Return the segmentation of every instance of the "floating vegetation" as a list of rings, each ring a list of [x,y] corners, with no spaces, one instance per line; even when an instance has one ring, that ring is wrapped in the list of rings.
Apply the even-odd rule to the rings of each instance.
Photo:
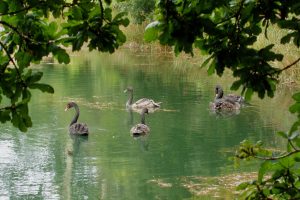
[[[173,186],[172,183],[165,182],[161,179],[153,179],[146,182],[148,183],[152,183],[157,185],[162,188],[169,188]]]
[[[257,178],[257,172],[250,172],[248,173],[239,173],[216,177],[204,177],[198,176],[182,177],[180,181],[183,187],[187,189],[188,191],[197,196],[210,196],[218,198],[227,199],[226,197],[231,200],[233,196],[237,194],[236,187],[240,184],[247,181],[253,180]]]
[[[64,97],[62,101],[64,102],[68,102],[73,101],[81,105],[81,106],[85,106],[89,108],[103,110],[108,109],[112,109],[117,108],[116,103],[112,102],[98,102],[100,101],[92,102],[87,102],[85,99],[81,98],[76,98]]]
[[[176,180],[176,186],[169,182],[163,179],[153,179],[146,182],[151,183],[156,185],[162,188],[181,187],[186,189],[196,197],[210,197],[224,199],[233,199],[238,193],[235,188],[240,184],[247,181],[255,180],[257,177],[257,172],[252,172],[246,173],[237,173],[224,176],[213,177],[193,176],[189,176],[181,177]]]

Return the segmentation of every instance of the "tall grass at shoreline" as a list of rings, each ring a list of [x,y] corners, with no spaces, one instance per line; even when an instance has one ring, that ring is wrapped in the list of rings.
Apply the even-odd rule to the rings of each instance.
[[[182,53],[177,57],[175,57],[172,47],[161,46],[158,42],[152,43],[146,43],[143,38],[145,28],[148,23],[144,23],[141,25],[136,25],[132,24],[127,27],[123,29],[127,37],[127,41],[124,47],[132,50],[133,51],[148,53],[169,55],[169,57],[173,57],[174,61],[181,67],[192,66],[200,67],[205,58],[198,49],[194,49],[194,56],[192,57],[191,55]],[[300,57],[300,49],[298,48],[291,42],[288,44],[281,44],[280,41],[281,38],[288,33],[288,30],[283,30],[276,26],[269,26],[267,32],[267,39],[265,36],[264,29],[262,34],[258,38],[254,46],[254,47],[259,48],[265,47],[270,44],[275,44],[273,48],[276,53],[284,54],[284,59],[280,62],[273,62],[271,63],[274,67],[282,69],[296,60]],[[296,86],[300,86],[300,61],[297,64],[287,70],[283,71],[279,77],[279,87],[283,86],[288,86],[292,87]]]

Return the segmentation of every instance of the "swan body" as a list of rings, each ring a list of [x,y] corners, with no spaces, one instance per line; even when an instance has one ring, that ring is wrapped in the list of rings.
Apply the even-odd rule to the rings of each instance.
[[[224,99],[229,101],[231,102],[235,102],[240,104],[244,104],[245,102],[245,101],[244,97],[243,97],[239,95],[233,94],[229,94],[225,96],[224,97],[224,93],[222,87],[219,85],[218,84],[215,88],[215,94],[216,99],[219,99],[224,98]]]
[[[130,133],[134,136],[139,136],[148,134],[150,132],[150,128],[145,124],[145,116],[146,112],[148,115],[148,110],[149,109],[145,108],[142,110],[141,117],[141,123],[140,123],[136,125],[131,128]]]
[[[218,85],[215,88],[215,98],[214,102],[212,102],[211,101],[210,106],[212,110],[221,111],[230,111],[239,110],[241,106],[242,103],[244,103],[244,98],[241,96],[236,95],[232,94],[226,95],[228,96],[223,97],[224,93],[222,87]]]
[[[224,99],[217,99],[219,100],[215,100],[215,101],[210,103],[210,106],[212,110],[221,111],[231,111],[238,110],[240,109],[240,105],[239,103]]]
[[[129,93],[129,97],[126,103],[126,108],[131,109],[141,109],[145,108],[152,109],[159,108],[161,102],[157,103],[153,100],[152,99],[144,98],[140,99],[133,103],[133,88],[131,87],[129,87],[123,92],[128,93]]]
[[[76,112],[74,117],[71,122],[69,126],[69,130],[70,134],[77,135],[88,135],[89,133],[89,131],[87,125],[85,123],[81,123],[77,122],[77,121],[79,117],[79,109],[78,105],[74,102],[69,102],[66,107],[65,110],[66,111],[71,108],[74,108]]]

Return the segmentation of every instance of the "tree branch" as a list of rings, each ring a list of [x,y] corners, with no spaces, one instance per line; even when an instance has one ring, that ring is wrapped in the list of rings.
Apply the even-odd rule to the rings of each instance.
[[[293,62],[282,69],[281,70],[280,69],[278,73],[288,69],[299,62],[300,60],[300,56],[298,59]]]
[[[104,16],[104,10],[102,0],[99,0],[100,8],[101,14],[101,18],[103,22]]]
[[[23,82],[21,74],[14,60],[11,56],[5,45],[3,44],[1,40],[0,41],[0,46],[3,48],[7,55],[9,59],[12,63],[17,73],[17,74],[19,77],[24,87],[26,87],[26,85],[24,81]]]
[[[25,35],[21,32],[15,27],[8,23],[4,21],[0,21],[0,24],[4,24],[3,25],[8,27],[14,31],[16,33],[22,38],[25,40],[27,40],[33,43],[33,44],[40,45],[46,44],[50,44],[54,41],[44,42],[37,41],[33,39],[26,35]]]
[[[31,6],[28,6],[30,7],[26,7],[20,10],[14,11],[14,12],[0,13],[0,16],[10,15],[14,15],[20,13],[24,11],[27,11],[35,7]]]
[[[290,139],[288,139],[288,142],[295,151],[299,150],[294,146],[294,145]]]
[[[274,157],[264,157],[253,155],[251,155],[255,158],[262,160],[276,160],[284,158],[292,155],[298,153],[300,153],[300,150],[297,149],[297,150],[290,152],[286,153],[285,155]]]

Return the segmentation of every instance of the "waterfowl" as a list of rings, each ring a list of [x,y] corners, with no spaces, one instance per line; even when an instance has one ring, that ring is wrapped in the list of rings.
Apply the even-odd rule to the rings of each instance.
[[[228,100],[229,99],[215,99],[215,101],[210,103],[210,105],[213,110],[220,111],[230,111],[239,110],[240,108],[240,104],[236,102]]]
[[[71,108],[74,108],[76,112],[74,117],[71,122],[69,126],[69,130],[70,134],[77,135],[88,135],[89,133],[87,125],[85,123],[81,123],[77,122],[77,121],[79,117],[79,109],[78,105],[74,102],[69,102],[66,107],[65,110],[66,111]]]
[[[241,105],[241,104],[239,103],[243,101],[243,97],[236,95],[231,95],[223,97],[223,88],[222,90],[221,86],[217,85],[215,88],[215,98],[214,102],[212,102],[211,101],[210,106],[212,110],[221,111],[232,111],[240,109]]]
[[[229,94],[223,97],[224,93],[222,87],[219,85],[218,84],[215,88],[215,99],[220,99],[224,98],[224,99],[229,101],[230,102],[235,102],[240,104],[244,104],[245,102],[245,101],[244,97],[237,95],[233,94]]]
[[[131,128],[130,133],[134,136],[139,136],[148,134],[150,132],[150,128],[145,124],[145,114],[148,114],[148,109],[146,108],[144,108],[141,113],[141,123],[140,123],[136,125]]]
[[[154,102],[154,100],[146,98],[139,99],[139,100],[133,103],[133,88],[128,86],[126,90],[124,90],[124,93],[129,93],[129,97],[126,103],[126,108],[131,109],[141,109],[145,108],[152,109],[159,108],[161,102],[158,103]]]

